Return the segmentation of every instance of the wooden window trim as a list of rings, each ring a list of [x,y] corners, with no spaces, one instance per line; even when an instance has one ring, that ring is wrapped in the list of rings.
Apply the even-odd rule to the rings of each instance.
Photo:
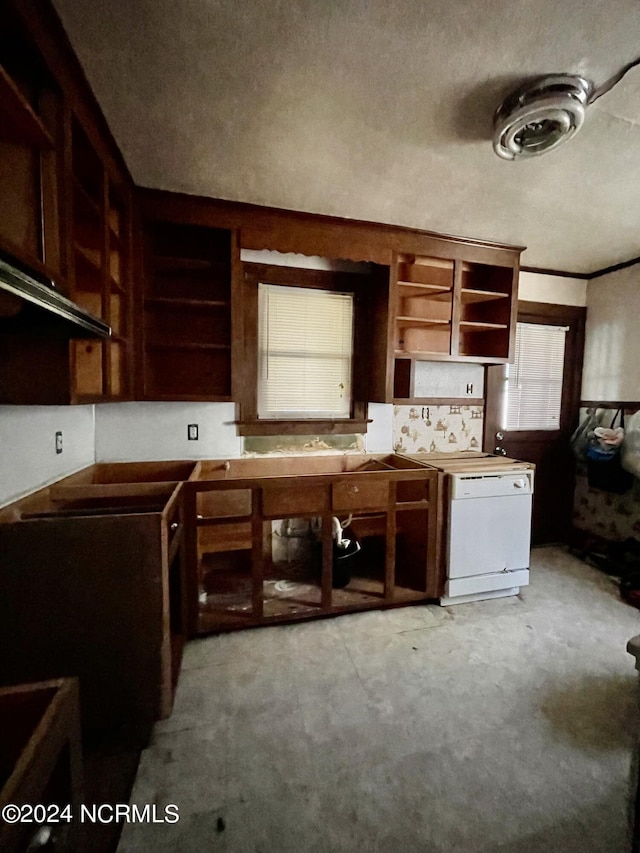
[[[242,266],[242,282],[244,311],[245,367],[244,382],[238,398],[240,416],[236,423],[239,434],[247,436],[265,435],[346,434],[367,432],[367,398],[368,360],[366,338],[368,307],[366,290],[371,278],[366,275],[244,262]],[[347,419],[259,419],[257,409],[258,367],[258,286],[260,282],[354,293],[354,332],[352,396],[351,417]]]

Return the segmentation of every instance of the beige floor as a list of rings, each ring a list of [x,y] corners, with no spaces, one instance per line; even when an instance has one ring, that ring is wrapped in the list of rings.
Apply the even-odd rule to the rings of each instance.
[[[447,608],[421,606],[212,637],[188,644],[173,716],[156,726],[152,745],[143,753],[131,802],[179,805],[180,821],[174,825],[127,825],[123,833],[118,853],[204,853],[308,853],[347,851],[498,853],[624,853],[630,754],[638,719],[636,704],[638,685],[633,659],[624,651],[628,638],[640,632],[640,612],[622,602],[611,580],[555,547],[534,551],[530,586],[518,597]]]

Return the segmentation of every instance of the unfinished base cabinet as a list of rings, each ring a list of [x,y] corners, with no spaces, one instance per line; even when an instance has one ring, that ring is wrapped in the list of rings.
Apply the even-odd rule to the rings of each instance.
[[[0,849],[5,853],[21,853],[43,849],[71,853],[86,849],[87,839],[80,818],[80,807],[83,802],[82,753],[80,738],[80,712],[77,680],[69,678],[0,688],[0,810],[13,805],[19,806],[25,819],[14,823],[0,819]],[[60,814],[67,805],[70,813]]]
[[[180,483],[190,475],[195,463],[126,463],[92,466],[0,511],[0,685],[72,675],[79,677],[83,727],[92,732],[109,732],[131,727],[143,730],[155,720],[170,715],[185,633],[181,561]]]
[[[437,474],[394,456],[361,456],[272,459],[248,459],[201,463],[199,479],[189,481],[183,486],[188,606],[190,633],[203,633],[410,603],[437,597]],[[336,539],[343,539],[343,547],[337,547]]]

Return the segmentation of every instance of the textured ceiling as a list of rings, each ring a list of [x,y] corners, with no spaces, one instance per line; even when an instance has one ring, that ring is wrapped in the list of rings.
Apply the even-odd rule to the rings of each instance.
[[[505,95],[527,78],[553,72],[579,73],[600,85],[640,53],[640,3],[636,0],[484,0],[394,0],[109,0],[54,0],[57,9],[137,184],[293,209],[406,225],[450,234],[527,245],[523,264],[586,273],[640,255],[640,69],[636,68],[589,109],[582,131],[558,150],[527,161],[503,162],[491,150],[492,116]]]

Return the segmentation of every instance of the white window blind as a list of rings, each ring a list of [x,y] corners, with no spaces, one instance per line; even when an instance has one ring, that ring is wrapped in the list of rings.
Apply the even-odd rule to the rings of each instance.
[[[259,283],[258,418],[277,419],[290,417],[305,418],[349,418],[351,413],[352,356],[353,350],[353,294],[298,287],[291,287]]]
[[[553,430],[559,428],[560,420],[564,357],[567,327],[522,323],[517,323],[515,363],[507,366],[507,430]]]

